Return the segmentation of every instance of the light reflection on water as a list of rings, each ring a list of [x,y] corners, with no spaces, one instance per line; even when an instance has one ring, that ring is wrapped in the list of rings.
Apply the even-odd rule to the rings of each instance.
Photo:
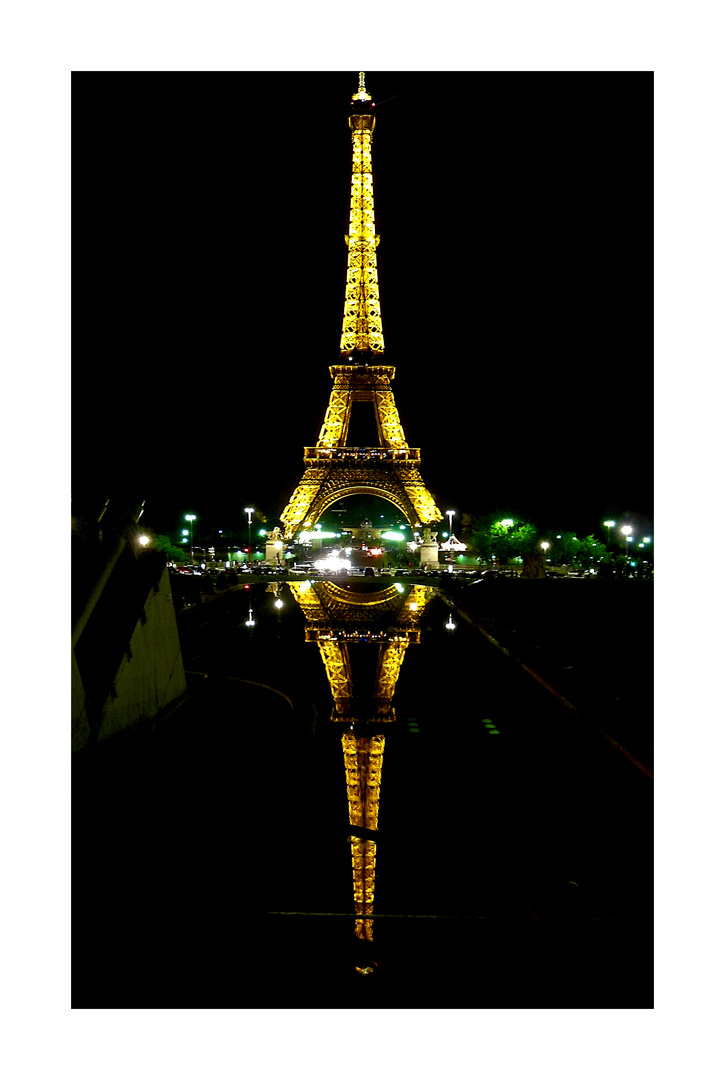
[[[305,641],[317,644],[333,699],[330,722],[340,725],[349,817],[354,910],[357,916],[354,932],[358,939],[372,942],[377,850],[377,834],[386,727],[396,721],[394,699],[398,679],[408,646],[420,644],[420,621],[435,590],[423,585],[377,587],[372,590],[349,582],[345,587],[329,581],[308,582],[289,582],[290,591],[305,615]],[[356,664],[361,648],[377,650],[375,666]],[[362,974],[373,973],[369,965],[356,969]]]

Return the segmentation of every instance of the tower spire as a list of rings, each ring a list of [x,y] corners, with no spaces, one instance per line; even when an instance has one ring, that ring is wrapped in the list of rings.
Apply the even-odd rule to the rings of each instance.
[[[381,357],[384,349],[377,270],[376,251],[379,239],[375,232],[372,161],[372,136],[375,125],[374,103],[365,86],[365,73],[360,71],[358,91],[352,96],[349,123],[352,133],[352,169],[349,234],[345,238],[348,248],[348,259],[340,351],[342,357],[350,357],[354,353],[372,353]]]

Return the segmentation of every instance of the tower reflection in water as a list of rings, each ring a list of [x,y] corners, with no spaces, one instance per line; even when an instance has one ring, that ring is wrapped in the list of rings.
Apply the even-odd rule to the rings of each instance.
[[[350,582],[342,586],[329,581],[289,582],[290,591],[306,616],[305,641],[318,644],[333,699],[331,722],[340,725],[349,814],[356,938],[372,943],[377,846],[378,817],[386,726],[395,722],[394,697],[397,681],[408,645],[420,643],[420,620],[435,590],[423,585],[381,587],[370,582]],[[374,666],[370,664],[370,650],[378,649]],[[361,967],[361,973],[369,974],[369,967]]]

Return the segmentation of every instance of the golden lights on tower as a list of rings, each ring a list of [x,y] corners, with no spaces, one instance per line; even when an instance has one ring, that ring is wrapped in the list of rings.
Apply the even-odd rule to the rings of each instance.
[[[353,145],[353,162],[348,260],[340,362],[329,368],[334,383],[316,446],[304,447],[304,473],[281,514],[285,539],[292,539],[299,530],[310,530],[331,504],[354,494],[374,494],[385,498],[400,510],[412,528],[432,526],[444,518],[420,473],[420,449],[408,446],[391,385],[396,368],[383,362],[383,341],[375,250],[377,243],[374,220],[371,139],[374,126],[373,101],[365,86],[364,73],[360,73],[359,88],[352,98],[350,121]],[[352,409],[364,403],[373,405],[379,445],[366,447],[347,445]]]
[[[377,269],[376,250],[380,238],[375,233],[372,159],[372,137],[375,124],[374,103],[365,88],[364,72],[360,72],[358,92],[351,98],[352,111],[349,122],[352,133],[352,170],[349,233],[345,238],[348,248],[348,259],[340,351],[342,355],[348,356],[356,351],[383,354],[384,348]]]
[[[417,584],[401,593],[395,585],[372,592],[349,590],[331,582],[289,582],[290,591],[304,613],[306,622],[305,641],[317,643],[333,698],[332,721],[347,726],[341,737],[345,770],[349,823],[354,830],[350,837],[356,936],[362,940],[373,940],[373,920],[365,917],[373,914],[377,845],[374,835],[377,831],[385,735],[375,727],[396,721],[392,701],[407,647],[420,641],[420,620],[435,590]],[[355,685],[353,653],[361,645],[379,648],[373,685]]]

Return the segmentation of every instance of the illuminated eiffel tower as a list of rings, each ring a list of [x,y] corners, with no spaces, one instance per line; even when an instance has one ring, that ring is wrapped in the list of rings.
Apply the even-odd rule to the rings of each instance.
[[[346,726],[341,737],[346,776],[355,910],[355,935],[362,941],[373,941],[373,922],[371,918],[374,902],[379,799],[385,735],[377,726],[396,721],[392,703],[399,674],[408,645],[420,643],[420,619],[435,590],[418,584],[408,589],[398,585],[371,592],[356,592],[326,581],[312,582],[289,582],[289,588],[306,617],[305,641],[317,643],[323,662],[333,698],[332,721]],[[373,686],[361,686],[354,683],[354,663],[350,652],[363,647],[378,647],[378,657]]]
[[[375,232],[371,140],[375,126],[374,105],[361,71],[358,90],[352,98],[349,122],[352,132],[352,172],[347,271],[339,363],[329,368],[334,384],[316,446],[304,448],[304,473],[281,516],[285,539],[292,539],[299,530],[310,530],[332,503],[354,494],[373,494],[390,501],[401,511],[412,527],[428,527],[442,520],[443,516],[420,476],[420,449],[408,447],[391,386],[396,368],[382,363],[384,345],[377,273],[376,250],[380,238]],[[347,445],[352,406],[364,402],[373,404],[379,444],[371,448]],[[421,553],[421,561],[437,561],[437,548],[428,532]]]

